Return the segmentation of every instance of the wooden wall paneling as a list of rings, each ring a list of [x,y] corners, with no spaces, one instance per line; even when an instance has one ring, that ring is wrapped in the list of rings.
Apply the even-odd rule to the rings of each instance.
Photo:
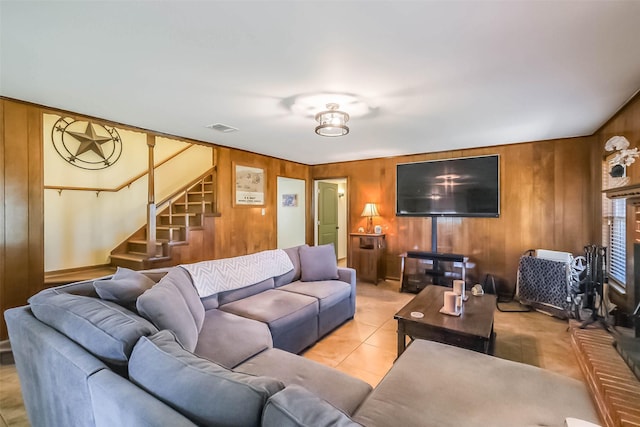
[[[306,180],[307,188],[307,242],[311,243],[313,234],[312,222],[309,213],[312,201],[312,192],[309,166],[243,151],[220,147],[218,151],[218,204],[221,216],[215,220],[216,233],[215,250],[216,258],[224,258],[252,253],[277,247],[277,176],[283,176]],[[251,206],[233,206],[232,199],[233,195],[232,168],[234,163],[244,165],[263,168],[266,174],[265,193],[265,205],[257,207]],[[261,215],[264,208],[265,215]]]
[[[6,248],[5,224],[6,218],[5,211],[6,207],[5,184],[5,150],[6,144],[4,120],[4,111],[5,101],[0,98],[0,198],[1,202],[0,211],[0,313],[4,313],[4,310],[7,308],[6,301],[8,290],[8,286],[6,286],[5,272]],[[3,316],[0,316],[0,341],[6,339],[8,336]]]
[[[514,292],[517,273],[517,267],[521,254],[526,250],[537,244],[531,240],[544,235],[540,218],[541,208],[537,205],[538,189],[541,184],[534,181],[534,170],[538,165],[534,166],[535,148],[534,144],[520,144],[516,146],[504,147],[501,151],[501,215],[498,221],[498,227],[500,231],[493,229],[490,234],[490,239],[495,239],[497,232],[502,243],[498,249],[497,244],[492,245],[492,269],[496,279],[499,293],[510,295]]]
[[[44,281],[43,228],[42,136],[41,123],[41,114],[39,108],[23,104],[3,100],[4,168],[4,248],[3,261],[5,266],[10,265],[12,269],[5,269],[1,284],[2,302],[0,312],[8,308],[25,304],[28,298],[40,290]],[[3,318],[1,322],[0,339],[7,339],[6,327]]]
[[[528,234],[529,246],[534,249],[541,248],[555,250],[561,250],[556,239],[560,230],[556,229],[556,202],[557,196],[555,182],[561,177],[556,175],[555,159],[556,147],[561,141],[547,141],[533,145],[533,157],[529,166],[520,164],[528,172],[521,184],[525,189],[524,181],[528,180],[533,184],[530,188],[532,203],[524,205],[522,214],[531,219],[532,223]],[[566,224],[559,224],[560,228]]]
[[[20,305],[30,296],[29,283],[28,237],[28,170],[27,117],[27,106],[5,103],[4,117],[5,121],[5,171],[7,179],[5,187],[5,198],[4,202],[6,219],[5,240],[6,247],[5,262],[12,267],[6,271],[5,282],[5,294],[3,311],[8,308]]]
[[[589,187],[591,180],[588,152],[571,155],[586,140],[578,138],[574,140],[545,141],[448,152],[349,162],[327,165],[316,165],[311,168],[313,179],[341,176],[349,178],[350,233],[366,223],[359,215],[366,201],[380,203],[382,218],[376,219],[376,223],[382,222],[387,238],[387,276],[393,278],[399,277],[399,254],[411,249],[431,250],[431,218],[395,217],[395,168],[397,163],[403,163],[446,158],[496,154],[501,155],[501,216],[497,218],[438,218],[438,250],[442,252],[464,253],[476,266],[470,272],[470,280],[481,282],[488,272],[496,278],[500,293],[510,295],[514,292],[519,259],[522,253],[529,248],[544,247],[551,249],[575,251],[590,234],[589,215],[585,214],[584,204],[592,198],[588,191],[568,194],[562,181],[570,179],[578,188]]]
[[[44,289],[44,174],[42,114],[40,108],[29,108],[28,117],[28,150],[29,154],[28,165],[28,197],[29,221],[28,225],[29,269],[29,281],[32,294]]]
[[[381,221],[381,225],[386,236],[387,249],[385,252],[385,263],[388,269],[386,271],[388,277],[400,279],[400,272],[399,265],[397,261],[398,254],[402,252],[398,249],[397,222],[397,217],[395,216],[396,202],[395,190],[396,184],[396,163],[391,159],[384,159],[385,178],[380,184],[381,191],[383,196],[384,203]]]
[[[593,192],[594,180],[592,175],[582,178],[583,170],[591,170],[591,148],[593,138],[574,138],[563,144],[558,144],[557,149],[563,160],[555,166],[563,173],[562,178],[556,181],[556,187],[560,196],[558,200],[558,205],[562,210],[562,216],[557,217],[557,223],[571,225],[560,228],[563,234],[563,240],[567,246],[565,250],[579,254],[583,254],[583,249],[586,244],[594,243],[601,238],[593,235],[592,223],[601,221],[594,216],[593,206],[594,200],[599,204],[601,199],[599,194]],[[595,188],[600,189],[599,179]]]

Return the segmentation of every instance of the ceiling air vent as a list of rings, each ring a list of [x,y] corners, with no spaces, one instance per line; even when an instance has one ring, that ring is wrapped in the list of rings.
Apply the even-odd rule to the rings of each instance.
[[[238,131],[238,129],[234,127],[230,126],[220,123],[214,123],[216,124],[207,125],[206,127],[210,129],[225,133],[229,133],[233,132]]]

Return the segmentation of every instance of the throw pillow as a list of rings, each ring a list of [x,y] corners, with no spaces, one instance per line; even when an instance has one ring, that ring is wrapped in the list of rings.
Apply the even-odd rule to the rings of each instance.
[[[125,268],[118,267],[116,272],[111,279],[97,280],[93,282],[94,287],[98,295],[104,300],[113,301],[122,305],[128,305],[134,303],[137,298],[148,289],[150,289],[155,283],[152,279],[139,272]]]
[[[284,388],[282,383],[272,378],[255,376],[233,372],[210,361],[199,357],[186,350],[179,344],[171,331],[165,330],[152,336],[141,338],[135,347],[129,365],[129,379],[140,387],[180,412],[198,425],[253,426],[259,425],[264,404],[271,396]]]
[[[157,329],[146,320],[112,302],[101,300],[96,298],[64,293],[45,292],[36,295],[30,299],[30,307],[35,317],[62,333],[105,362],[120,366],[126,365],[133,348],[140,337],[156,333]]]
[[[337,261],[333,244],[327,244],[318,246],[303,246],[299,248],[299,252],[301,269],[301,281],[317,281],[338,279]]]

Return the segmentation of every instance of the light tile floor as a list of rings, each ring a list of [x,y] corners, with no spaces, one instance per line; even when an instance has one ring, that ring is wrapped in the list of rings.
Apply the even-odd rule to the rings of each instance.
[[[304,357],[320,362],[362,379],[375,387],[394,363],[397,352],[397,338],[396,331],[397,323],[392,316],[415,295],[399,293],[399,282],[388,280],[377,285],[362,282],[358,284],[358,290],[355,319],[340,327],[305,352]],[[495,311],[494,329],[496,333],[495,356],[542,367],[583,381],[583,378],[570,345],[567,322],[536,312],[516,313]],[[518,304],[499,304],[504,309],[521,309]]]
[[[360,378],[373,386],[377,385],[392,365],[396,357],[396,322],[392,316],[415,295],[399,293],[399,282],[388,280],[375,285],[363,282],[358,283],[356,314],[354,319],[344,324],[305,352],[303,356]],[[542,367],[583,381],[582,376],[570,346],[567,322],[556,319],[537,312],[519,313],[503,313],[496,310],[494,326],[496,334],[495,356]],[[0,427],[29,425],[23,405],[15,366],[0,366]],[[518,305],[506,305],[512,309]]]

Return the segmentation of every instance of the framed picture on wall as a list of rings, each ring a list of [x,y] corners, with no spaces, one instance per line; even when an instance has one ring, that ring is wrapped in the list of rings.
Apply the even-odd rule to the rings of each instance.
[[[233,162],[233,206],[264,206],[265,201],[266,175],[264,169],[260,168],[237,164]]]
[[[298,205],[298,194],[283,194],[282,197],[282,206],[285,207],[297,207]]]

